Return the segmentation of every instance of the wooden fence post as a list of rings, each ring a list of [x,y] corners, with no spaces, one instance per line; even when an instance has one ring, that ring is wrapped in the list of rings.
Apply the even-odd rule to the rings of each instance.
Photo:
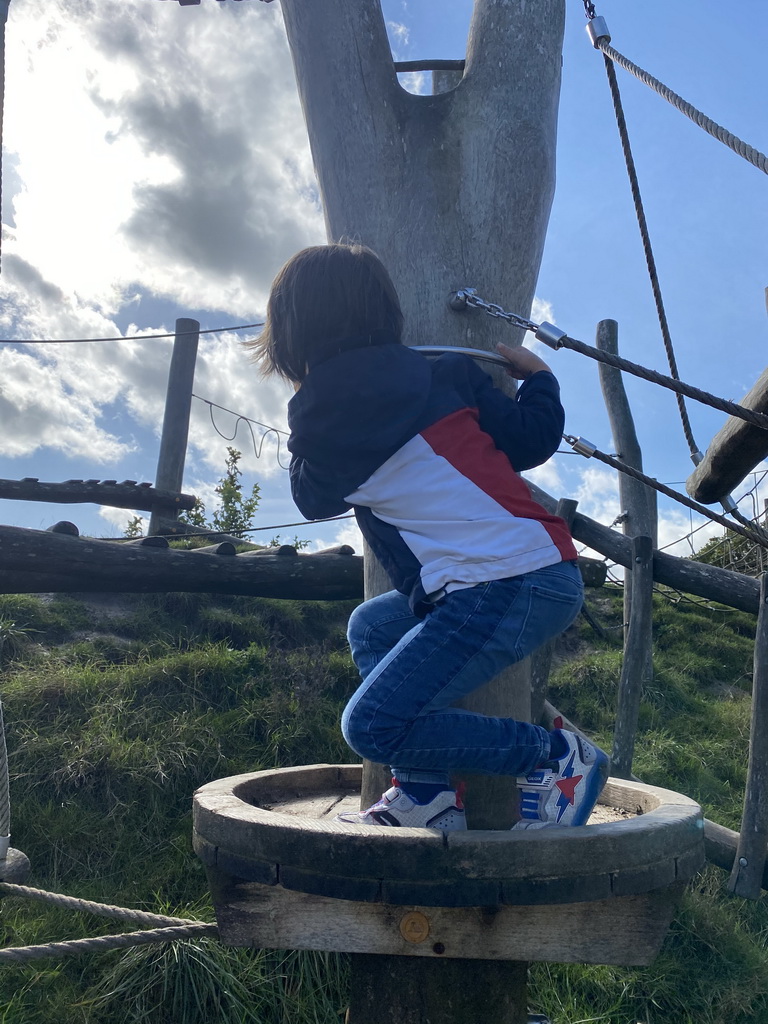
[[[610,422],[615,450],[622,461],[641,472],[643,468],[642,456],[629,403],[624,386],[622,372],[617,368],[600,362],[599,373],[601,387]],[[619,473],[620,508],[623,518],[622,528],[625,535],[631,537],[642,535],[650,537],[654,549],[657,545],[657,507],[656,492],[641,482],[625,474]],[[612,319],[598,322],[595,347],[612,355],[618,355],[618,323]],[[624,586],[624,638],[626,643],[631,613],[632,587]],[[645,669],[646,673],[652,673],[650,662]]]
[[[752,713],[750,733],[748,773],[740,835],[732,872],[728,884],[729,891],[735,895],[752,899],[760,899],[768,841],[768,576],[764,573],[761,577],[760,602],[756,629],[752,694]]]
[[[648,668],[650,664],[652,618],[653,546],[650,538],[645,535],[632,538],[632,571],[625,587],[630,586],[632,591],[632,608],[625,646],[618,696],[611,771],[617,778],[630,778],[639,710],[643,687],[649,681]]]
[[[188,437],[192,392],[200,326],[198,321],[186,318],[178,318],[175,327],[176,334],[170,364],[164,416],[155,485],[159,489],[180,492],[182,485]],[[158,518],[175,518],[177,513],[165,505],[152,511],[147,535],[159,534]]]

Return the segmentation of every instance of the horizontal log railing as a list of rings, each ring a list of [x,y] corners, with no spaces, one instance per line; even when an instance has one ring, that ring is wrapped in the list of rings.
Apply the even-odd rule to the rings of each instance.
[[[150,511],[159,506],[177,510],[191,510],[195,504],[195,496],[154,487],[150,484],[127,480],[120,483],[114,480],[71,480],[59,483],[53,482],[42,482],[35,478],[25,478],[21,480],[0,479],[0,498],[61,504],[92,503],[134,510]]]

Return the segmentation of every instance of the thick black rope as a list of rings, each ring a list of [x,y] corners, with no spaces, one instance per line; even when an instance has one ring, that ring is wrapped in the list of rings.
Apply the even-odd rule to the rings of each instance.
[[[599,350],[583,342],[566,335],[558,340],[558,347],[563,347],[624,370],[650,382],[655,383],[707,405],[720,410],[764,429],[768,429],[768,415],[747,408],[734,402],[718,397],[681,381],[634,363],[620,356]]]
[[[676,380],[680,380],[666,313],[662,297],[659,279],[633,157],[615,69],[609,57],[603,54],[604,62],[610,90],[637,219],[664,345],[672,378]],[[699,449],[694,438],[683,395],[677,393],[677,402],[684,434],[692,455],[698,454]]]
[[[649,486],[695,511],[705,517],[721,525],[726,529],[739,534],[755,544],[768,548],[768,534],[751,522],[749,528],[737,525],[724,517],[675,490],[667,486],[613,457],[599,450],[595,449],[590,451],[590,456],[595,458],[602,463],[639,481]],[[566,439],[570,444],[570,439],[566,435]]]

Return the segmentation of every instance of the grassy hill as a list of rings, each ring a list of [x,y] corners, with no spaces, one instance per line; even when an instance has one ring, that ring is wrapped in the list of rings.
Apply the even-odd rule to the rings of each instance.
[[[30,856],[34,885],[94,900],[180,916],[212,919],[204,873],[191,850],[191,792],[213,778],[270,767],[351,759],[338,728],[339,712],[357,679],[345,648],[344,625],[351,606],[173,594],[99,599],[0,597],[0,691],[4,703],[12,780],[12,844]],[[202,940],[0,968],[0,1024],[151,1022],[155,1024],[332,1024],[344,1019],[346,965],[344,956],[233,950]],[[768,914],[763,900],[754,904],[725,895],[726,874],[712,867],[693,882],[659,959],[649,968],[533,966],[530,1002],[557,1024],[598,1021],[619,1024],[725,1024],[768,1021]],[[655,598],[655,679],[643,696],[635,771],[644,781],[678,790],[699,800],[709,818],[738,829],[746,768],[754,618],[666,594]],[[553,703],[609,749],[621,655],[621,593],[613,587],[588,595],[607,640],[580,619],[562,643],[549,697]],[[2,945],[21,945],[129,930],[133,927],[10,897],[2,897]]]

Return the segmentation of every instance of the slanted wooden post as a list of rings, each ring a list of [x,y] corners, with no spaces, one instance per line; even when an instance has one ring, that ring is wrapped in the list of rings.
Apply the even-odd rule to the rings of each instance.
[[[621,460],[633,468],[642,471],[643,467],[642,455],[621,371],[615,367],[600,363],[599,372],[601,387],[612,430],[614,446]],[[657,544],[657,503],[656,492],[641,482],[625,474],[619,473],[619,491],[623,533],[629,537],[644,535],[650,537],[654,548]],[[613,320],[603,320],[597,325],[596,348],[614,355],[618,355],[618,323]],[[631,613],[631,604],[634,587],[627,584],[624,589],[624,639],[626,645]],[[644,656],[648,660],[642,671],[650,678],[652,673],[650,645]]]
[[[182,485],[188,437],[191,401],[200,325],[198,321],[187,318],[178,318],[175,327],[176,332],[169,371],[166,401],[155,485],[158,489],[180,492]],[[153,509],[148,530],[148,535],[159,534],[158,517],[175,518],[175,514],[166,504],[160,509]]]
[[[632,569],[624,586],[632,588],[632,609],[624,651],[624,655],[619,687],[612,759],[611,774],[619,778],[630,778],[641,697],[643,688],[650,680],[648,673],[650,662],[648,654],[651,647],[653,564],[653,547],[649,537],[640,536],[632,538]]]
[[[393,277],[405,315],[405,342],[411,344],[443,343],[492,350],[498,340],[519,344],[520,334],[474,311],[458,315],[447,305],[451,291],[471,285],[524,315],[531,308],[554,188],[555,146],[564,10],[563,0],[475,0],[464,74],[456,87],[429,97],[407,94],[397,81],[379,0],[282,0],[282,9],[322,197],[329,240],[356,238],[376,250]],[[413,1024],[430,1020],[446,1024],[468,1024],[464,993],[478,992],[477,1018],[500,1024],[521,1024],[525,1019],[525,965],[487,968],[457,960],[405,968],[397,957],[359,957],[355,960],[350,1024]],[[513,817],[513,779],[471,779],[467,802],[471,827],[509,827]],[[529,667],[520,665],[483,688],[467,706],[488,713],[529,718]],[[382,792],[382,771],[372,768],[364,775],[363,800],[369,802]],[[390,588],[389,583],[372,564],[366,572],[368,597]],[[438,91],[453,83],[438,79]]]
[[[768,576],[764,573],[761,578],[760,600],[755,641],[752,693],[752,713],[750,735],[748,773],[740,835],[733,867],[728,886],[733,895],[759,900],[761,894],[768,842]]]

